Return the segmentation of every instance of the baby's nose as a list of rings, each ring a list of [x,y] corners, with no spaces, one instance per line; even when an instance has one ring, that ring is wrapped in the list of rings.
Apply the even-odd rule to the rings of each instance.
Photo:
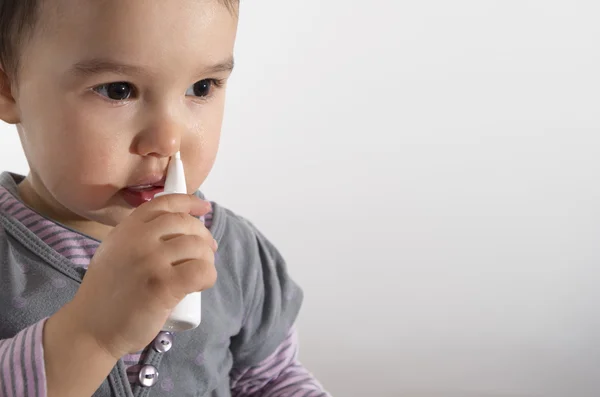
[[[137,135],[134,144],[134,151],[141,156],[169,157],[180,150],[182,137],[185,133],[186,128],[183,123],[179,122],[171,117],[162,117],[148,125],[141,131]]]

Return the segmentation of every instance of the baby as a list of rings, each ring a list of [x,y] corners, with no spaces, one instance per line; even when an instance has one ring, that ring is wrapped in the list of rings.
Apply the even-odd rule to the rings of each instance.
[[[227,80],[232,70],[239,6],[234,0],[0,0],[0,119],[16,125],[30,171],[26,177],[7,171],[0,175],[0,397],[165,396],[214,396],[313,397],[330,396],[299,361],[295,322],[302,303],[302,290],[289,276],[282,255],[253,224],[233,212],[205,199],[198,189],[211,171],[218,149]],[[165,331],[165,324],[173,310],[190,292],[202,291],[202,320],[197,328],[179,332]],[[178,151],[185,167],[187,194],[153,196],[163,191],[168,162]]]

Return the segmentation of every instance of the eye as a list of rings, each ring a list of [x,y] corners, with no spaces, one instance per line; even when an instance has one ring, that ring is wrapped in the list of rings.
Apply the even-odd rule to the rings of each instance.
[[[129,83],[125,82],[118,82],[114,83],[110,83],[101,85],[93,89],[98,93],[110,99],[116,101],[123,101],[129,99],[133,94],[134,90],[133,86]]]
[[[197,82],[186,91],[186,96],[207,97],[211,95],[214,86],[218,86],[220,84],[216,80],[212,79],[205,79]]]

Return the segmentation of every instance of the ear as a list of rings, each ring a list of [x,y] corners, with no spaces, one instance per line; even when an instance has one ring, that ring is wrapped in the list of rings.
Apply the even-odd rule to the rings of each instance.
[[[0,119],[10,124],[18,124],[20,121],[19,113],[16,104],[16,102],[13,96],[12,83],[9,77],[2,67],[0,67]]]

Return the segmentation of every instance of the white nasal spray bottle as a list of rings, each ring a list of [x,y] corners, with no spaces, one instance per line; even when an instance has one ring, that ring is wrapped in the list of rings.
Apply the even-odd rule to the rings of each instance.
[[[186,296],[173,310],[163,328],[164,331],[176,332],[190,330],[195,328],[201,323],[201,292],[195,292]],[[179,151],[170,159],[165,182],[164,191],[155,195],[154,198],[169,194],[187,194],[187,189],[183,164],[180,155]]]

